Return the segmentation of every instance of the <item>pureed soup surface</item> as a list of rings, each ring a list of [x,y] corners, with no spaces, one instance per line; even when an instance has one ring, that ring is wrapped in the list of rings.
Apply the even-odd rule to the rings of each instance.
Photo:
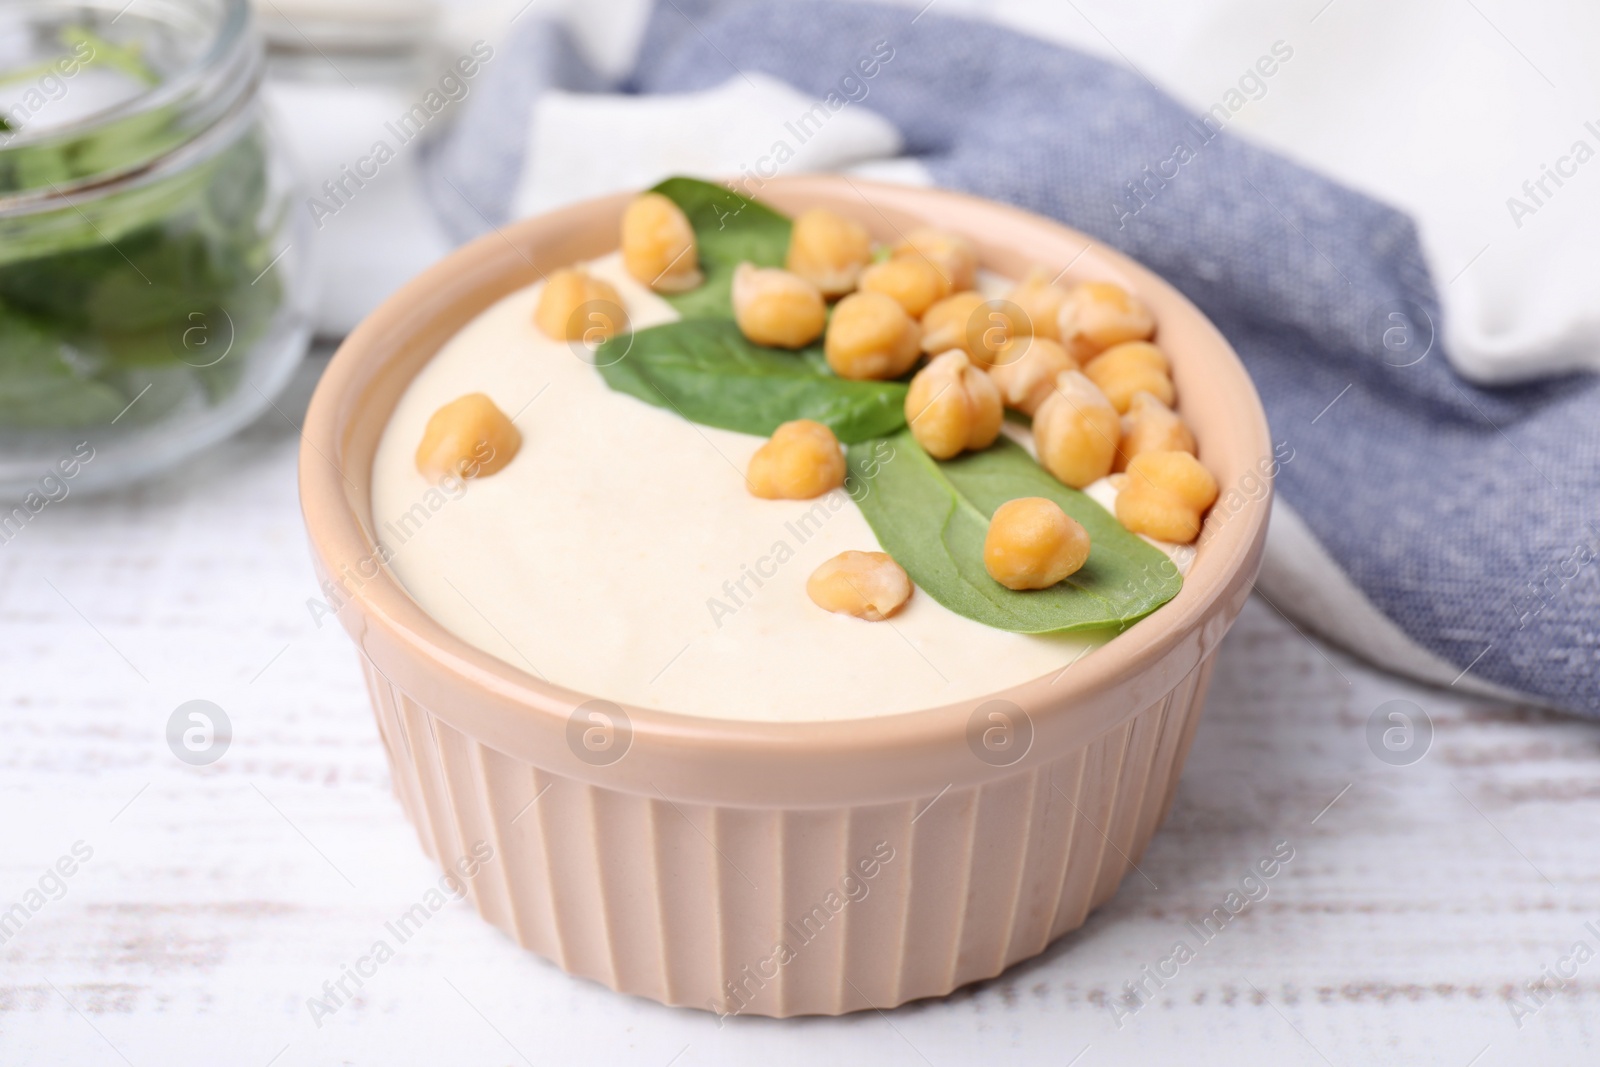
[[[711,717],[769,721],[840,720],[917,710],[981,696],[1061,670],[1105,638],[1009,633],[958,616],[919,590],[893,619],[874,624],[824,611],[806,596],[806,579],[822,562],[845,550],[880,551],[879,542],[844,489],[807,501],[757,499],[745,489],[744,471],[763,438],[700,425],[609,388],[578,347],[545,338],[532,321],[542,282],[510,294],[477,316],[440,350],[411,383],[388,423],[374,460],[373,507],[377,536],[392,554],[389,566],[423,609],[462,640],[555,684],[616,702]],[[433,487],[415,467],[415,452],[429,417],[441,406],[468,392],[485,392],[516,424],[524,439],[515,459],[491,477]],[[591,273],[616,285],[635,330],[677,319],[673,308],[627,274],[615,253],[588,265]],[[1114,500],[1103,481],[1090,491],[1104,505]]]

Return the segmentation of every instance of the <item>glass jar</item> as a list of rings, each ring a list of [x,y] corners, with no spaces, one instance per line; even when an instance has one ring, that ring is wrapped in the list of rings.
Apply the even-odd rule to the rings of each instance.
[[[263,61],[246,0],[114,0],[107,3],[12,0],[0,7],[0,518],[26,495],[70,477],[73,489],[120,485],[166,467],[235,431],[268,407],[304,353],[309,337],[309,226],[291,207],[291,182],[258,100]]]

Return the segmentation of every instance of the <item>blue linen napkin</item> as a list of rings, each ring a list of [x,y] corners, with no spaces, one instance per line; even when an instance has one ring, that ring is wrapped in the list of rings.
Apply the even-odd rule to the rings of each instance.
[[[1277,488],[1366,597],[1422,647],[1482,679],[1576,713],[1600,717],[1600,428],[1600,377],[1574,376],[1514,387],[1478,388],[1453,373],[1438,338],[1439,304],[1410,217],[1223,131],[1218,133],[1135,72],[990,24],[909,9],[811,0],[665,0],[653,12],[627,91],[662,94],[710,88],[744,72],[763,71],[821,99],[881,39],[893,45],[895,58],[875,75],[869,107],[892,123],[939,184],[1018,205],[1094,235],[1159,272],[1203,309],[1236,347],[1260,390],[1274,434],[1296,457],[1278,473]],[[506,133],[524,130],[532,96],[548,85],[585,90],[600,84],[553,25],[535,23],[507,45],[513,55],[430,162],[431,192],[447,222],[464,237],[506,219],[524,148]]]

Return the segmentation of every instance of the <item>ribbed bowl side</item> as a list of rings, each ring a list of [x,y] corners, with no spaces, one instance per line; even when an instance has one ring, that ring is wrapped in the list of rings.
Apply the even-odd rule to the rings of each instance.
[[[614,790],[547,773],[483,745],[419,706],[368,663],[366,676],[400,800],[430,855],[447,869],[463,856],[494,850],[467,890],[480,913],[515,939],[569,971],[623,992],[724,1013],[787,1016],[886,1008],[993,976],[1082,924],[1133,869],[1167,812],[1198,720],[1213,660],[1208,655],[1173,691],[1090,743],[1047,763],[1024,763],[977,787],[948,788],[905,802],[829,810],[716,807]]]

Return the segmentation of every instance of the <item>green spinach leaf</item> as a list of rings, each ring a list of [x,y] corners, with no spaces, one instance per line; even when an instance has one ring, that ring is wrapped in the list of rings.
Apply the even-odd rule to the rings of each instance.
[[[706,277],[703,285],[681,294],[662,294],[683,318],[732,318],[731,281],[733,272],[740,262],[749,261],[758,266],[781,267],[785,262],[792,224],[788,218],[721,185],[684,177],[674,177],[662,182],[652,190],[666,196],[684,210],[696,235],[701,268]]]
[[[1070,632],[1125,627],[1171,599],[1181,587],[1181,577],[1164,553],[1133,535],[1091,498],[1056,481],[1019,445],[1003,436],[992,448],[944,462],[933,461],[904,429],[889,440],[895,455],[885,462],[873,441],[857,443],[848,448],[849,471],[860,487],[852,493],[883,548],[904,568],[919,588],[952,611],[989,626],[1022,633]],[[1087,530],[1093,547],[1082,570],[1048,590],[1012,591],[991,578],[983,566],[982,551],[989,518],[1003,502],[1028,495],[1052,499]]]
[[[768,435],[785,421],[804,418],[827,424],[844,443],[860,442],[892,433],[905,425],[904,408],[907,386],[900,382],[856,381],[839,378],[830,371],[819,347],[793,352],[763,347],[746,340],[732,319],[688,319],[610,338],[595,351],[595,363],[610,387],[669,410],[697,423],[753,434]]]

